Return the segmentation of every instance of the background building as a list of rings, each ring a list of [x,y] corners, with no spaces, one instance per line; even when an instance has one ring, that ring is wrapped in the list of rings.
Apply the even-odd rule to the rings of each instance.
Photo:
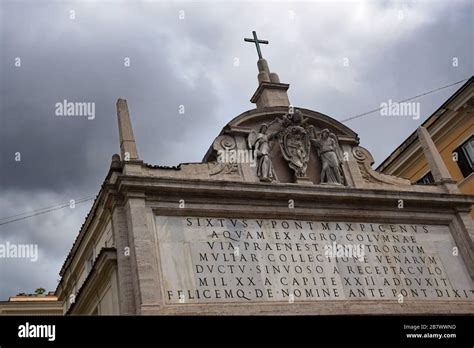
[[[455,180],[460,191],[467,194],[474,194],[474,77],[472,77],[435,111],[422,125],[429,133],[451,176]],[[435,180],[425,157],[416,130],[378,166],[377,171],[385,174],[398,176],[408,179],[413,183],[420,184],[434,184]],[[474,210],[470,214],[474,219]]]
[[[46,294],[20,294],[10,297],[8,301],[0,301],[0,315],[38,315],[42,316],[49,315],[62,315],[63,313],[62,303],[58,301],[57,297],[54,294],[54,292],[50,292]]]

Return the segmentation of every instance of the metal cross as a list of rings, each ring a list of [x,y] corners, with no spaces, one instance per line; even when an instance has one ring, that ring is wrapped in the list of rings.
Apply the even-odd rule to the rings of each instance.
[[[260,44],[266,44],[270,43],[266,40],[259,40],[257,37],[256,31],[252,31],[253,35],[253,39],[248,38],[244,38],[244,41],[247,42],[251,42],[255,43],[256,48],[258,53],[259,59],[263,59],[260,48]]]

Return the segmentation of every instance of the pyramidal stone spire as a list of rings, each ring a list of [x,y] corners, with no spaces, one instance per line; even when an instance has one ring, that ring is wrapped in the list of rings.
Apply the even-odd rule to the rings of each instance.
[[[244,39],[245,42],[251,42],[255,44],[259,58],[257,65],[259,73],[258,74],[258,79],[259,85],[250,101],[256,104],[257,108],[262,108],[276,106],[289,106],[290,104],[287,92],[289,84],[281,83],[278,74],[273,72],[270,72],[267,61],[263,58],[260,47],[260,44],[268,44],[269,42],[265,40],[259,40],[255,31],[253,31],[253,39],[247,38]]]
[[[119,139],[121,154],[122,161],[139,160],[138,154],[132,127],[128,108],[126,99],[120,98],[117,101],[116,105],[118,121],[119,135]]]

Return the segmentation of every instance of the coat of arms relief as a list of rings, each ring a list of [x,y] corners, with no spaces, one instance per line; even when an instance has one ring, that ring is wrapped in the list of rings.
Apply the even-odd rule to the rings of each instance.
[[[309,158],[312,147],[315,148],[317,155],[321,162],[321,172],[320,176],[322,184],[327,184],[344,185],[345,181],[342,169],[342,156],[337,136],[326,128],[321,131],[317,131],[313,125],[309,125],[300,110],[295,109],[293,113],[287,113],[282,118],[278,117],[268,124],[261,125],[257,133],[254,129],[248,136],[247,141],[249,149],[253,150],[257,158],[257,175],[261,181],[268,182],[278,181],[270,154],[271,147],[270,141],[274,139],[278,141],[282,155],[285,160],[294,173],[295,177],[303,179],[307,177],[307,171]]]

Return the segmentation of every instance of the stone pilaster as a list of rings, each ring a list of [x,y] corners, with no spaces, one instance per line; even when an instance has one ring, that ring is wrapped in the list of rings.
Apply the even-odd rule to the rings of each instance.
[[[133,278],[136,273],[132,266],[132,249],[129,242],[129,236],[124,207],[118,206],[114,208],[112,215],[112,227],[117,253],[118,276],[119,288],[120,312],[121,315],[132,315],[137,314],[137,308],[135,302],[135,293],[139,291],[139,289],[134,287],[135,282]]]
[[[160,299],[159,274],[155,256],[154,247],[156,242],[153,236],[154,231],[147,218],[147,209],[144,194],[134,193],[127,194],[125,207],[131,246],[133,255],[132,262],[135,262],[137,279],[135,280],[140,291],[134,295],[136,303],[140,308],[140,314],[143,314],[143,307],[150,306],[158,306],[161,304]]]
[[[469,211],[463,212],[457,212],[455,216],[451,223],[450,227],[453,238],[459,251],[459,254],[463,259],[470,276],[474,279],[474,224]]]

